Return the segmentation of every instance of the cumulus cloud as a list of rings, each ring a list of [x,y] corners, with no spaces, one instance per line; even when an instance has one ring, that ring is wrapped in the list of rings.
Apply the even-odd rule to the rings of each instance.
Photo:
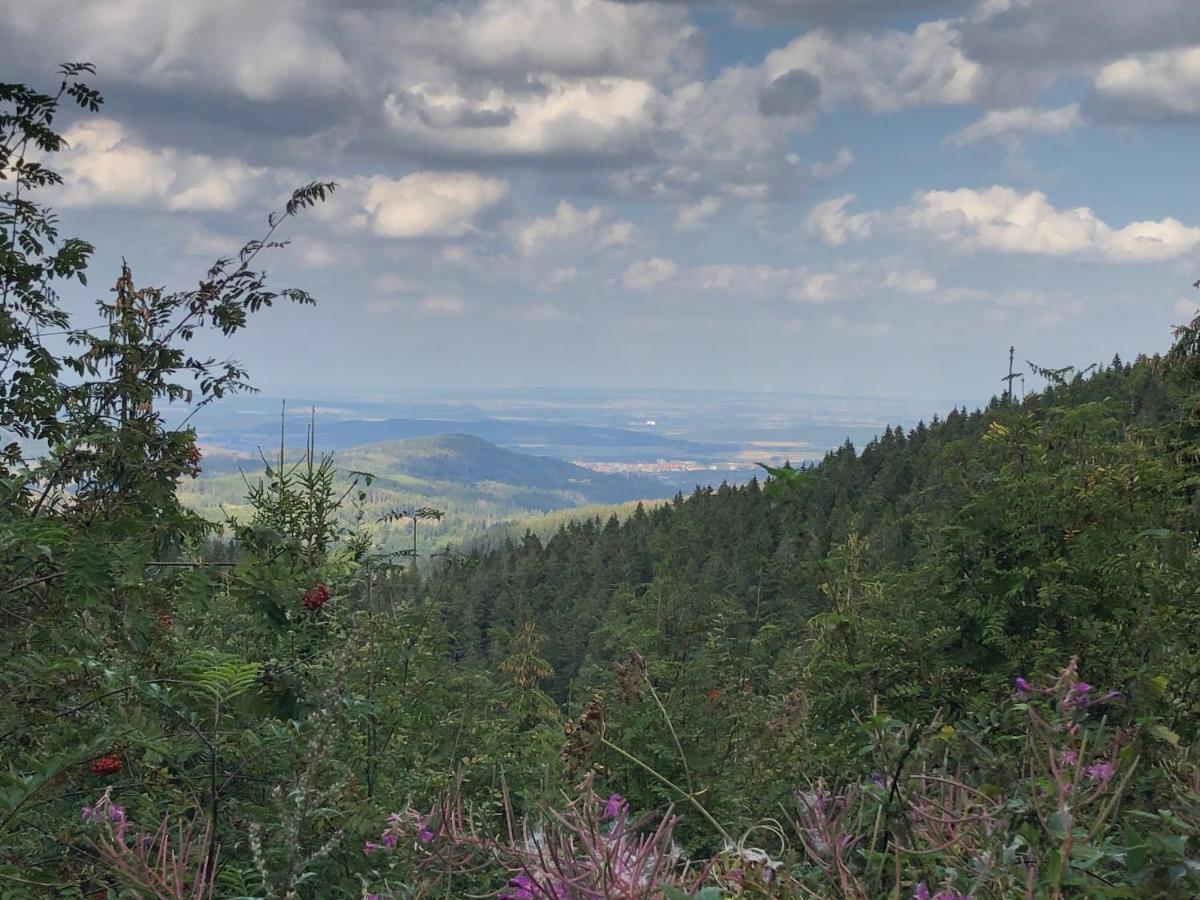
[[[484,91],[468,92],[456,83],[421,83],[387,96],[383,103],[386,122],[394,138],[414,148],[484,158],[570,156],[622,158],[650,154],[658,95],[653,84],[639,79],[608,77],[569,79],[547,74],[530,78],[519,91],[493,85]]]
[[[723,204],[720,198],[710,195],[703,198],[695,204],[684,206],[677,215],[674,226],[676,231],[691,231],[699,228],[721,209]]]
[[[675,278],[678,272],[678,266],[671,260],[658,257],[653,257],[647,260],[634,262],[626,270],[622,279],[622,283],[626,289],[643,291],[652,289],[668,282]]]
[[[559,201],[553,215],[520,222],[514,224],[514,242],[523,255],[531,256],[566,245],[596,250],[601,250],[629,243],[634,233],[633,223],[615,217],[608,209],[597,205],[585,210],[576,207],[567,200]]]
[[[456,238],[475,231],[478,219],[507,196],[509,186],[505,180],[469,172],[441,172],[421,171],[395,179],[384,176],[354,177],[346,180],[330,202],[317,208],[317,216],[348,230],[367,230],[380,237],[404,239],[429,238]]]
[[[809,214],[806,220],[806,225],[808,232],[817,236],[828,246],[841,246],[849,240],[860,240],[869,237],[880,215],[874,212],[860,213],[847,213],[846,208],[856,197],[852,194],[847,194],[818,204]]]
[[[841,36],[820,30],[807,32],[784,47],[769,53],[762,66],[769,79],[793,77],[795,72],[806,73],[819,83],[821,104],[825,109],[846,105],[860,106],[874,112],[890,112],[921,105],[966,103],[976,99],[982,77],[980,66],[961,52],[958,31],[947,21],[924,22],[910,32],[894,30],[876,34],[861,31]]]
[[[1053,109],[1028,106],[991,110],[974,123],[950,135],[946,140],[949,145],[962,147],[985,140],[999,140],[1015,144],[1023,135],[1059,135],[1079,127],[1083,122],[1079,104],[1074,103]]]
[[[1089,108],[1097,117],[1108,120],[1132,121],[1183,120],[1200,121],[1200,45],[1123,58],[1104,66],[1095,76],[1093,96],[1089,98]]]
[[[65,181],[65,189],[58,202],[65,206],[85,207],[103,205],[130,206],[150,205],[177,211],[229,210],[239,205],[252,185],[265,172],[234,159],[212,157],[165,147],[149,147],[132,135],[118,122],[108,119],[91,119],[71,127],[64,135],[70,149],[54,161]]]
[[[968,5],[964,0],[655,0],[690,7],[714,7],[732,9],[743,22],[756,26],[769,21],[791,21],[838,28],[859,27],[875,21],[886,20],[926,10],[944,14]],[[653,0],[620,0],[627,3],[647,3]]]
[[[919,269],[896,269],[888,272],[885,276],[883,282],[884,286],[903,293],[913,295],[926,295],[935,292],[938,287],[938,282],[933,276]]]
[[[467,305],[461,297],[453,294],[437,294],[422,298],[417,304],[417,309],[421,314],[439,316],[460,316],[466,311]]]
[[[996,186],[982,190],[927,191],[916,194],[913,207],[900,212],[901,225],[963,250],[981,250],[1120,262],[1148,262],[1174,259],[1200,246],[1200,228],[1187,226],[1171,217],[1156,221],[1136,221],[1117,229],[1103,222],[1087,207],[1058,210],[1042,192],[1022,193],[1011,188]]]
[[[333,10],[318,10],[317,4],[287,0],[262,0],[249,4],[234,0],[198,0],[186,3],[160,3],[153,0],[128,0],[118,3],[88,3],[75,0],[0,0],[0,15],[12,45],[26,45],[28,52],[53,53],[52,59],[80,59],[94,62],[105,76],[168,90],[214,90],[237,94],[256,101],[315,94],[340,94],[349,88],[352,78],[347,55],[336,44],[333,27],[314,27]]]

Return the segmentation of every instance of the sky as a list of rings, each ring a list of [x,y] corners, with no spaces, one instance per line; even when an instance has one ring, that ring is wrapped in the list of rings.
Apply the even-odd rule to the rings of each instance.
[[[411,0],[0,0],[0,79],[53,89],[59,61],[91,61],[105,102],[99,116],[74,111],[60,120],[71,148],[54,161],[66,184],[41,198],[59,211],[63,230],[96,243],[90,290],[73,290],[67,302],[82,310],[127,258],[139,283],[192,287],[213,259],[262,234],[265,218],[296,186],[318,178],[339,183],[331,201],[287,226],[291,244],[265,261],[274,284],[309,289],[319,306],[270,309],[221,353],[238,357],[267,392],[335,394],[551,386],[721,389],[944,398],[976,405],[998,391],[1011,344],[1019,359],[1057,368],[1166,349],[1172,327],[1195,313],[1200,262],[1200,16],[1192,0]]]

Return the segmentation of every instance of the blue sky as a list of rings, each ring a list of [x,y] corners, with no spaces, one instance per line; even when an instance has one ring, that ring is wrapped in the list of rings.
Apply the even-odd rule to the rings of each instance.
[[[311,289],[319,307],[270,310],[230,349],[272,393],[561,386],[784,390],[983,401],[998,388],[1010,343],[1022,358],[1057,367],[1166,348],[1171,326],[1194,313],[1200,272],[1200,20],[1193,0],[672,0],[452,0],[390,4],[373,0],[194,0],[186,4],[133,0],[0,0],[0,78],[51,86],[57,60],[92,60],[106,103],[100,116],[73,115],[65,122],[72,149],[57,162],[68,183],[52,196],[66,229],[98,244],[92,286],[112,280],[123,255],[141,282],[187,286],[214,258],[253,236],[292,186],[320,177],[341,183],[333,201],[292,228],[293,245],[268,260],[276,282]]]

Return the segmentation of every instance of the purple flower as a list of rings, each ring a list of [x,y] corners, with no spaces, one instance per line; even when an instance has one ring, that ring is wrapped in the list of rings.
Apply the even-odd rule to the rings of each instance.
[[[1088,766],[1085,770],[1085,773],[1088,778],[1096,781],[1105,782],[1112,778],[1115,772],[1115,768],[1111,762],[1105,761]]]
[[[1063,752],[1063,761],[1068,765],[1074,765],[1078,759],[1078,752],[1073,749],[1069,749]]]
[[[509,880],[507,884],[508,889],[499,893],[497,900],[534,900],[535,896],[533,892],[534,883],[525,873],[519,873]]]
[[[1064,708],[1069,709],[1077,707],[1086,708],[1092,703],[1088,695],[1092,686],[1085,682],[1077,682],[1072,685],[1063,701]]]
[[[84,805],[82,808],[82,816],[84,821],[94,821],[98,819],[99,815],[94,807]]]
[[[882,775],[878,772],[872,772],[869,779],[872,784],[881,788],[885,786],[885,781]]]
[[[614,793],[608,799],[605,805],[604,812],[605,817],[612,818],[620,814],[625,805],[624,799],[618,794]]]
[[[395,847],[397,842],[397,836],[395,832],[388,831],[381,835],[381,840],[382,846],[390,849]]]
[[[929,889],[923,881],[917,885],[913,895],[912,900],[931,900],[931,895]]]
[[[1014,681],[1016,689],[1019,693],[1024,694],[1032,692],[1033,689],[1029,682],[1022,676],[1017,676]]]
[[[428,829],[422,829],[419,833],[418,838],[423,843],[431,842],[434,838],[434,833]]]
[[[382,845],[366,840],[363,844],[363,852],[365,855],[369,855],[375,851],[383,849]]]

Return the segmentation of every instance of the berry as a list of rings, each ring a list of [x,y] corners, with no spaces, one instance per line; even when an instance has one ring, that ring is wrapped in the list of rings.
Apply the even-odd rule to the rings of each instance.
[[[330,592],[326,585],[322,583],[318,583],[306,591],[303,596],[303,605],[306,610],[311,611],[320,610],[330,598]]]
[[[101,777],[106,777],[120,772],[123,768],[123,763],[120,757],[115,754],[109,754],[100,757],[93,761],[90,768],[92,774]]]

